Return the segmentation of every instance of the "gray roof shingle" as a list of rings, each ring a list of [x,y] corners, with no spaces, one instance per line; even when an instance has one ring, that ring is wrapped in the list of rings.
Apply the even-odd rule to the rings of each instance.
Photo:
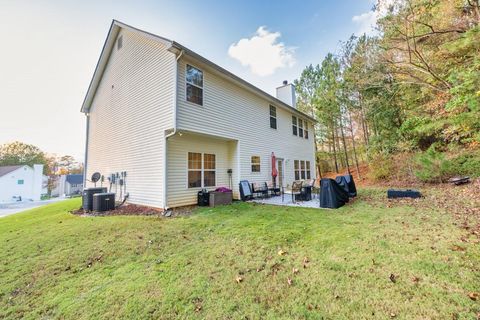
[[[83,175],[81,174],[71,174],[66,176],[66,182],[70,183],[71,184],[83,184]]]
[[[25,165],[14,165],[12,166],[1,166],[0,169],[0,177],[1,177],[7,174],[20,168],[24,166]]]

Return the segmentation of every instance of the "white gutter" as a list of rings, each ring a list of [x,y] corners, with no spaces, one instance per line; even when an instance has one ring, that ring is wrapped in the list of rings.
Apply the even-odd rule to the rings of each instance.
[[[163,203],[164,209],[168,209],[167,205],[167,146],[167,139],[173,136],[177,133],[177,102],[178,80],[178,61],[182,56],[184,52],[182,49],[176,58],[174,74],[175,79],[174,84],[173,115],[173,131],[165,136],[163,153],[163,157],[164,163],[163,162],[164,177],[163,186],[164,190],[163,195]]]

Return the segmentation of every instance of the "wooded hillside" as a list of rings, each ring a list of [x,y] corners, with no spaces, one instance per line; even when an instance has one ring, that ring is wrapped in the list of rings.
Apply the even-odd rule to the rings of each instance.
[[[480,0],[396,0],[393,5],[380,0],[375,9],[378,17],[377,30],[373,36],[354,36],[342,43],[341,51],[335,54],[329,53],[319,65],[306,67],[299,79],[295,81],[300,108],[318,120],[316,131],[317,155],[320,173],[348,168],[352,171],[361,163],[369,163],[371,177],[375,179],[403,179],[430,182],[443,181],[451,176],[466,174],[480,177]]]

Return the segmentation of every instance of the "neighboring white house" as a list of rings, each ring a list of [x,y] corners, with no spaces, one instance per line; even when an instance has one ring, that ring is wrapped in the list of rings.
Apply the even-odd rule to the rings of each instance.
[[[36,201],[41,200],[41,195],[47,193],[47,189],[48,177],[43,175],[43,165],[35,164],[33,168],[27,165],[22,165],[6,166],[0,167],[0,202],[10,202],[31,200]]]
[[[244,179],[253,182],[271,181],[271,153],[275,153],[279,175],[277,183],[289,186],[296,179],[315,178],[315,158],[313,133],[314,119],[295,108],[295,92],[293,86],[287,83],[277,89],[277,99],[176,42],[134,28],[117,21],[113,21],[81,110],[87,115],[85,178],[97,171],[106,177],[117,172],[127,172],[127,183],[126,190],[129,194],[129,202],[163,208],[194,204],[197,200],[197,192],[203,188],[212,189],[221,185],[234,189],[234,197],[239,198],[239,181]]]
[[[68,175],[63,175],[57,176],[54,187],[51,192],[51,196],[70,196],[82,193],[83,187],[83,174],[70,174]]]

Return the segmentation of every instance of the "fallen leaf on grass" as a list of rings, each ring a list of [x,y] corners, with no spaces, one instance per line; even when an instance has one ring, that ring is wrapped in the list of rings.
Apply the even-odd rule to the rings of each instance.
[[[294,274],[298,274],[299,270],[300,269],[294,268],[292,270],[293,275]]]
[[[392,318],[395,318],[396,316],[396,314],[394,313],[390,313],[390,317]]]
[[[280,255],[281,256],[286,254],[287,252],[281,249],[281,250],[278,251],[278,255]]]
[[[244,279],[243,277],[239,276],[237,276],[235,280],[236,280],[237,283],[241,283]]]
[[[395,276],[392,272],[392,274],[390,274],[389,278],[391,282],[396,283],[396,274]]]
[[[476,292],[470,292],[468,295],[471,300],[476,301],[480,296],[480,294]]]
[[[308,258],[309,257],[304,257],[303,262],[303,268],[307,268],[307,264],[310,262]]]
[[[195,312],[200,312],[202,309],[202,304],[203,300],[202,299],[197,297],[198,298],[194,298],[192,301],[195,306]]]
[[[420,279],[419,277],[414,276],[413,275],[412,280],[415,284],[419,283]]]
[[[291,278],[287,278],[287,282],[289,286],[291,286],[293,282]]]

